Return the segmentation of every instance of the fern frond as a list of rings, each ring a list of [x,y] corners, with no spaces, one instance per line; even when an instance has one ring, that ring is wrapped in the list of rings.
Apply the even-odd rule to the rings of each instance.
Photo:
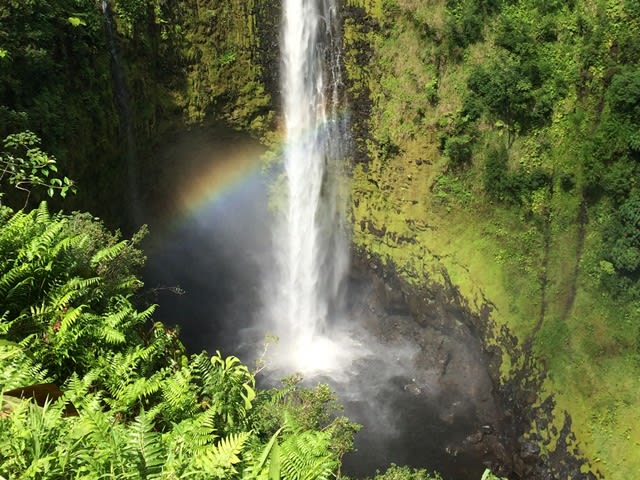
[[[54,312],[67,309],[75,299],[87,295],[90,289],[98,285],[101,281],[100,277],[83,278],[73,277],[64,283],[53,288],[47,293],[47,300],[48,310]]]
[[[241,460],[240,455],[250,434],[246,432],[231,434],[219,440],[217,444],[210,447],[201,455],[195,458],[195,466],[202,470],[215,472],[220,476],[224,475],[224,472],[232,473],[237,473],[235,467]]]
[[[191,416],[198,410],[198,400],[194,386],[191,382],[191,371],[187,368],[182,368],[166,379],[162,386],[162,393],[164,401],[167,404],[169,412],[165,412],[170,416],[177,415]]]
[[[67,332],[76,322],[80,317],[87,306],[85,305],[81,305],[75,308],[72,307],[68,309],[62,317],[60,321],[60,327],[58,333],[61,335]]]
[[[137,318],[138,322],[143,323],[149,321],[152,317],[154,313],[157,308],[157,305],[153,304],[155,305],[151,305],[146,309],[141,312],[137,312]]]
[[[117,345],[124,344],[126,340],[125,334],[121,331],[114,328],[109,325],[103,325],[101,331],[101,335],[106,342],[112,345]]]
[[[41,365],[30,358],[19,344],[2,340],[0,343],[0,390],[10,390],[28,385],[40,383],[46,383],[48,380],[45,369]]]
[[[162,469],[164,454],[161,435],[153,430],[153,423],[143,409],[136,418],[131,426],[129,434],[129,444],[132,449],[137,455],[137,467],[140,478],[149,480],[159,477]]]
[[[288,436],[280,446],[280,459],[282,476],[288,480],[324,480],[330,478],[338,465],[338,461],[329,449],[331,432],[327,431],[319,432],[311,431],[297,432]]]
[[[56,237],[58,236],[64,226],[65,222],[61,220],[52,223],[48,223],[45,229],[41,234],[37,236],[23,249],[19,252],[17,260],[20,261],[25,261],[29,262],[43,256],[46,252],[50,252],[54,245]]]
[[[24,226],[25,220],[31,215],[21,210],[16,212],[11,216],[8,219],[4,224],[0,230],[3,236],[11,237],[15,231],[24,231]]]
[[[51,256],[55,257],[62,252],[67,251],[73,249],[79,248],[86,242],[88,237],[80,234],[81,235],[67,236],[58,241],[51,251]]]
[[[20,264],[16,264],[9,270],[3,273],[0,277],[0,296],[6,297],[9,290],[15,286],[15,284],[22,280],[22,278],[27,271],[26,265]]]
[[[115,312],[111,313],[104,318],[104,323],[114,329],[121,325],[127,317],[128,317],[134,312],[133,308],[129,305],[128,305]]]
[[[71,278],[66,285],[71,289],[84,290],[92,288],[99,286],[103,279],[99,276],[94,277],[85,278],[75,277]]]
[[[95,267],[100,263],[104,261],[109,261],[115,258],[126,248],[128,244],[128,240],[124,240],[115,244],[100,250],[94,254],[91,260],[91,265]]]
[[[51,216],[49,212],[47,202],[42,201],[39,205],[34,211],[35,215],[35,219],[36,223],[41,224],[48,224],[51,220]]]

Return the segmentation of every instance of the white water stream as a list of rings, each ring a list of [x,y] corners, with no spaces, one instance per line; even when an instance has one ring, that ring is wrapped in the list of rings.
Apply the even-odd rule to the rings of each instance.
[[[337,24],[335,0],[285,0],[283,7],[283,24],[281,33],[282,89],[286,136],[284,156],[287,190],[286,218],[276,236],[278,272],[278,285],[271,310],[279,339],[277,363],[305,374],[324,372],[339,368],[347,349],[338,344],[328,327],[328,321],[339,312],[340,291],[348,266],[348,262],[342,204],[345,198],[338,193],[345,138],[343,121],[339,117],[340,67],[336,30]]]

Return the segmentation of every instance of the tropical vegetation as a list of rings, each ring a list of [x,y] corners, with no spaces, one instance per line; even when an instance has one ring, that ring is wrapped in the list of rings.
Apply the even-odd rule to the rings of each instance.
[[[640,468],[636,446],[640,437],[640,426],[636,421],[640,344],[638,288],[638,129],[640,38],[640,4],[634,0],[537,1],[533,0],[496,1],[444,0],[426,3],[400,0],[348,0],[350,8],[345,24],[346,59],[356,132],[357,163],[353,174],[354,243],[392,266],[411,285],[452,282],[468,306],[479,314],[490,309],[490,319],[483,326],[488,350],[500,353],[500,384],[537,384],[520,413],[529,423],[518,435],[537,439],[543,459],[564,443],[558,436],[569,417],[575,439],[567,449],[594,461],[589,470],[615,480],[633,477]],[[551,418],[538,417],[547,398],[555,405]]]

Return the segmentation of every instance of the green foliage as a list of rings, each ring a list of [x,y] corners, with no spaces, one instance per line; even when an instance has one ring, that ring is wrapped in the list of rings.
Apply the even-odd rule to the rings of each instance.
[[[444,35],[449,44],[449,49],[457,56],[455,52],[455,48],[464,48],[482,39],[482,31],[484,22],[487,17],[495,13],[500,8],[501,0],[485,0],[481,1],[463,0],[447,0],[446,4],[448,15]]]
[[[501,144],[496,147],[490,147],[487,152],[484,174],[484,187],[489,195],[501,201],[506,201],[514,197],[512,190],[512,183],[510,178],[508,160],[509,162],[508,152],[505,145]]]
[[[473,102],[477,102],[489,113],[506,124],[511,132],[517,133],[521,131],[525,131],[534,126],[544,124],[549,120],[554,99],[552,94],[545,89],[543,74],[538,65],[524,63],[516,56],[509,52],[500,51],[498,56],[485,64],[475,67],[468,79],[468,86],[470,94],[465,101],[465,111],[478,111]]]
[[[379,24],[379,30],[352,29],[348,33],[357,35],[350,48],[368,47],[366,61],[360,67],[357,53],[350,54],[357,88],[362,77],[370,81],[370,111],[363,108],[358,117],[371,119],[362,138],[393,139],[399,155],[384,156],[379,143],[369,142],[370,160],[354,170],[354,240],[366,252],[390,260],[407,282],[419,285],[443,264],[466,299],[482,295],[496,306],[492,313],[498,331],[515,335],[519,344],[531,344],[531,358],[542,358],[542,371],[548,372],[544,389],[557,399],[557,412],[569,411],[578,443],[606,478],[633,478],[640,465],[632,440],[639,436],[633,420],[637,407],[638,347],[638,255],[636,215],[640,173],[638,91],[638,65],[640,61],[640,13],[638,1],[616,0],[595,2],[514,0],[502,2],[488,14],[474,14],[481,2],[400,2],[402,12],[392,25]],[[437,104],[420,103],[423,116],[414,116],[411,110],[389,109],[411,90],[411,79],[401,78],[401,68],[387,58],[397,58],[413,72],[436,67],[439,86]],[[458,145],[446,148],[450,138],[473,137],[472,162],[456,172],[449,163]],[[497,342],[503,353],[502,377],[508,379],[518,361],[512,357],[513,349]],[[552,438],[548,448],[565,448],[563,443],[554,441],[553,429],[534,425],[532,438]],[[386,76],[395,78],[383,91],[379,86]],[[356,2],[370,12],[369,2]],[[397,135],[402,130],[416,135]],[[608,414],[612,404],[617,415]]]
[[[32,132],[26,131],[9,135],[3,141],[4,150],[0,152],[0,181],[5,180],[11,185],[30,194],[32,187],[42,187],[46,189],[49,196],[53,197],[56,192],[63,198],[70,192],[75,194],[76,188],[71,180],[66,177],[57,177],[58,167],[54,157],[43,152],[40,147],[41,139]]]
[[[441,203],[449,210],[456,204],[461,205],[468,204],[472,199],[472,195],[466,186],[464,181],[460,176],[452,174],[443,174],[437,176],[434,180],[432,190],[436,203]]]
[[[284,424],[308,431],[320,430],[329,434],[329,448],[338,459],[353,449],[353,436],[360,429],[359,425],[349,421],[346,417],[336,415],[342,408],[335,395],[326,384],[321,384],[313,388],[303,388],[301,384],[302,378],[298,376],[292,376],[283,380],[283,387],[259,392],[256,402],[256,407],[252,415],[252,420],[265,437],[273,434]]]
[[[511,169],[509,165],[509,154],[504,144],[489,147],[486,153],[486,158],[484,170],[484,187],[489,196],[502,202],[513,204],[522,204],[527,203],[527,199],[532,197],[529,201],[535,203],[537,195],[542,195],[552,187],[552,178],[541,166],[530,169],[519,168]],[[537,210],[534,205],[533,212]]]
[[[78,124],[78,107],[69,104],[70,99],[64,95],[66,81],[84,88],[79,89],[86,93],[87,87],[100,82],[90,76],[96,73],[90,70],[90,66],[95,66],[91,53],[95,53],[95,46],[104,46],[103,39],[102,19],[98,8],[90,2],[82,5],[73,0],[50,0],[22,2],[11,0],[0,5],[0,35],[2,46],[6,53],[0,73],[0,102],[6,122],[0,122],[0,137],[4,137],[12,132],[30,129],[43,135],[44,144],[49,147],[52,140],[61,140],[77,127],[87,128],[91,123]],[[95,122],[100,118],[99,112],[93,112]]]
[[[630,117],[629,120],[637,119],[640,115],[640,68],[628,66],[614,76],[607,92],[607,100],[613,112]]]
[[[140,283],[127,268],[118,268],[119,262],[138,257],[134,244],[121,247],[119,256],[112,253],[117,237],[111,237],[111,243],[102,248],[93,241],[108,238],[101,226],[97,228],[101,235],[92,239],[87,233],[78,231],[78,224],[83,222],[82,216],[50,215],[44,203],[39,208],[28,213],[18,212],[13,217],[4,219],[0,232],[0,250],[2,254],[0,265],[0,294],[3,300],[2,307],[6,317],[0,326],[0,334],[7,339],[29,345],[30,350],[49,367],[53,377],[60,381],[76,369],[82,375],[95,364],[97,358],[109,351],[125,348],[141,338],[152,309],[138,313],[129,300],[131,293]]]
[[[391,464],[386,471],[377,473],[371,480],[442,480],[442,477],[436,473],[430,473],[423,469],[415,469],[408,467]]]
[[[263,72],[263,65],[277,65],[270,35],[278,30],[276,25],[267,25],[265,20],[276,22],[272,2],[213,0],[204,4],[195,0],[51,0],[31,1],[7,0],[0,3],[0,140],[15,132],[32,131],[42,139],[42,150],[58,159],[60,170],[83,187],[84,193],[65,203],[68,208],[90,210],[113,225],[125,225],[122,213],[129,211],[130,182],[135,180],[144,194],[156,187],[161,164],[152,160],[158,139],[182,130],[185,123],[220,122],[263,136],[273,125],[272,102],[264,79],[275,77],[274,72]],[[61,184],[53,183],[54,194],[69,187],[60,175]],[[21,199],[3,202],[22,207]],[[133,164],[141,166],[137,173]]]
[[[606,226],[603,236],[603,258],[612,264],[616,272],[619,276],[617,282],[614,278],[609,278],[608,283],[615,291],[628,293],[636,296],[640,295],[640,290],[637,283],[640,278],[640,195],[635,191],[614,213]]]
[[[605,96],[606,106],[593,137],[587,144],[590,149],[587,153],[586,174],[587,185],[591,193],[604,192],[619,205],[627,198],[636,186],[637,169],[640,158],[640,68],[626,66],[614,75]]]
[[[444,149],[445,154],[448,159],[449,167],[453,169],[459,169],[467,165],[471,162],[472,152],[472,138],[467,134],[459,136],[453,136],[446,139]]]
[[[502,478],[497,476],[490,471],[492,470],[486,469],[483,474],[481,478],[481,480],[506,480]]]

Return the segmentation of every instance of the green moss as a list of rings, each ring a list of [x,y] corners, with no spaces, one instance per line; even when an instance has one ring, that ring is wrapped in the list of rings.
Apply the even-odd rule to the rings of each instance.
[[[551,393],[557,401],[554,426],[560,431],[566,411],[572,416],[577,447],[608,479],[630,479],[640,468],[640,434],[632,413],[638,409],[640,332],[636,322],[639,305],[602,288],[601,278],[610,273],[602,256],[602,233],[612,212],[610,200],[587,197],[592,152],[587,144],[600,117],[605,65],[625,59],[606,57],[606,38],[628,39],[619,22],[623,5],[600,12],[596,3],[537,10],[533,2],[522,1],[483,21],[483,41],[464,47],[462,52],[445,52],[441,47],[448,14],[442,1],[428,7],[402,0],[392,16],[379,21],[379,29],[365,32],[358,23],[346,21],[347,71],[353,82],[350,87],[368,100],[366,162],[355,166],[352,182],[355,243],[395,264],[407,281],[416,284],[439,279],[442,266],[474,309],[486,298],[495,306],[492,315],[497,334],[503,327],[516,336],[521,346],[530,339],[537,368],[544,368],[547,374],[540,399]],[[470,71],[496,54],[505,23],[521,16],[535,42],[511,42],[519,68],[537,68],[541,76],[532,79],[537,101],[546,94],[553,100],[543,120],[507,128],[490,110],[481,110],[477,121],[469,118],[465,109]],[[513,188],[508,202],[485,191],[485,167],[488,154],[498,144],[509,150],[504,174],[510,176]],[[469,165],[454,171],[446,160],[446,139],[471,134],[473,139]],[[507,380],[521,364],[506,345],[498,345],[503,351],[502,377]],[[372,61],[363,66],[352,49],[363,44],[370,50]],[[377,18],[372,3],[351,2]],[[557,437],[547,428],[542,433],[554,447]],[[603,37],[589,36],[598,28]],[[430,85],[436,87],[436,96],[429,92]]]

